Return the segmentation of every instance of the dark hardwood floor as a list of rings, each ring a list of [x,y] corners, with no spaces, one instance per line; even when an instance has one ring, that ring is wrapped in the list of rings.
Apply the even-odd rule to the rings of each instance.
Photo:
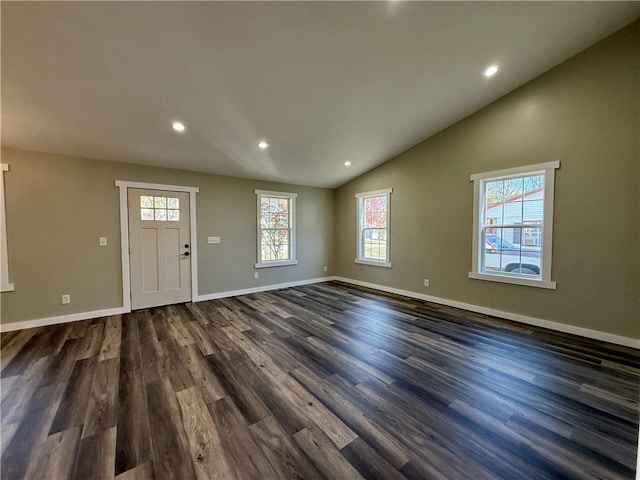
[[[640,381],[640,351],[332,282],[219,300],[138,311],[131,314],[2,334],[1,387],[2,479],[207,479],[388,479],[411,478],[466,479],[633,478],[636,462]]]

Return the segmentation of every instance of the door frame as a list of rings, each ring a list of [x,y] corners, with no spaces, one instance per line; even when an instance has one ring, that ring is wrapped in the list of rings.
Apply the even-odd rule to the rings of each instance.
[[[120,219],[121,258],[122,266],[122,280],[123,308],[127,313],[131,311],[131,286],[129,252],[130,248],[129,229],[128,189],[132,188],[165,191],[189,192],[190,235],[191,255],[190,253],[191,276],[191,301],[195,301],[198,295],[197,274],[197,251],[196,218],[196,193],[199,193],[199,187],[182,186],[147,183],[116,180],[115,184],[119,189]]]

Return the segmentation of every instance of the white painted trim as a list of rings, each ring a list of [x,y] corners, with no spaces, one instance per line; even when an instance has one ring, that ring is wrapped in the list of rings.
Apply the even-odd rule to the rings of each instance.
[[[556,289],[557,287],[556,282],[534,279],[529,279],[515,276],[511,276],[505,273],[496,273],[488,274],[480,272],[469,272],[468,277],[472,279],[489,281],[503,283],[534,287],[550,289]]]
[[[37,327],[47,326],[66,323],[102,317],[128,313],[126,309],[122,307],[118,307],[114,308],[87,312],[81,312],[73,314],[29,320],[11,323],[0,324],[0,332],[6,332]]]
[[[636,477],[636,480],[640,480],[640,426],[639,428],[638,440],[637,457]]]
[[[473,229],[472,240],[472,272],[478,272],[481,258],[480,247],[478,239],[481,237],[481,224],[478,212],[484,211],[484,206],[483,195],[480,195],[480,182],[473,181],[473,216],[472,225]]]
[[[289,198],[297,198],[297,193],[282,192],[278,191],[274,191],[262,190],[257,189],[253,191],[257,195],[263,195],[276,197]]]
[[[116,308],[65,315],[24,321],[4,324],[0,324],[0,332],[5,332],[30,328],[60,324],[77,321],[108,316],[129,313],[132,309],[123,307],[116,307]],[[230,291],[198,296],[194,296],[192,301],[196,302],[241,295],[286,288],[331,281],[336,279],[336,277],[323,277],[318,278],[263,286],[240,290]]]
[[[374,266],[380,267],[391,268],[392,267],[392,263],[388,262],[369,260],[356,258],[354,261],[356,264],[360,264]]]
[[[320,277],[322,278],[317,278],[284,283],[267,285],[245,289],[221,292],[203,295],[201,295],[195,298],[194,302],[204,301],[256,293],[280,289],[312,284],[326,282],[336,280],[338,277]]]
[[[279,260],[275,261],[272,261],[254,264],[254,268],[258,269],[261,268],[265,268],[283,266],[293,265],[297,265],[299,261],[295,260]]]
[[[392,188],[387,188],[385,189],[381,189],[379,190],[360,193],[355,193],[355,198],[361,198],[379,196],[384,195],[388,195],[394,192]]]
[[[342,277],[334,277],[335,280],[346,283],[365,287],[386,292],[423,300],[465,310],[497,317],[539,327],[580,336],[637,349],[640,349],[640,339],[616,335],[603,332],[565,324],[509,312],[494,309],[423,294],[419,293]]]
[[[129,239],[128,216],[128,193],[127,186],[120,184],[116,180],[116,184],[119,188],[120,216],[121,248],[122,287],[123,308],[129,313],[131,310],[130,270],[129,259]]]
[[[131,312],[131,295],[129,251],[128,198],[128,188],[134,188],[167,191],[188,192],[190,201],[190,237],[191,253],[190,257],[191,267],[191,295],[192,301],[198,296],[197,267],[196,204],[196,195],[199,191],[199,187],[182,186],[158,184],[135,182],[116,180],[115,184],[119,189],[120,213],[121,248],[122,287],[123,303],[123,308],[125,312]]]
[[[513,176],[517,176],[524,173],[539,172],[551,169],[557,169],[560,165],[560,161],[554,161],[543,163],[517,167],[469,175],[471,181],[487,179],[488,178],[503,178]]]
[[[194,187],[174,185],[157,184],[140,182],[135,182],[116,180],[115,185],[119,187],[156,190],[186,192],[190,192],[199,193],[199,187]]]
[[[8,253],[7,240],[6,215],[4,180],[4,172],[9,171],[9,164],[3,163],[0,166],[0,258],[1,262],[0,269],[0,291],[3,292],[15,291],[15,285],[9,282]]]
[[[196,193],[198,193],[199,189],[189,191],[190,197],[190,243],[191,273],[191,296],[192,300],[198,296],[197,255],[196,212]]]
[[[555,289],[555,282],[551,282],[553,234],[554,207],[555,185],[555,169],[559,168],[559,162],[554,162],[554,165],[546,169],[544,175],[545,180],[544,193],[544,210],[543,215],[544,221],[543,228],[542,265],[541,278],[543,282],[553,283]]]
[[[286,288],[331,281],[336,281],[365,287],[381,291],[418,299],[479,313],[562,332],[576,335],[637,349],[640,349],[640,339],[636,339],[550,321],[475,305],[409,291],[337,276],[332,276],[263,286],[240,290],[221,292],[194,297],[193,302],[197,302]],[[0,324],[0,332],[5,332],[35,327],[52,325],[113,315],[129,313],[131,311],[121,307],[73,314],[4,324]]]

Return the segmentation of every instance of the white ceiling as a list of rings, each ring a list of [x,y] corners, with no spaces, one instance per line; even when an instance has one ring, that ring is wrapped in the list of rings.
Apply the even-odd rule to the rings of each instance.
[[[639,17],[640,2],[112,2],[2,2],[1,61],[2,145],[56,153],[335,188],[479,109]],[[499,74],[490,80],[483,77],[482,70],[493,61],[502,65]],[[173,120],[182,120],[188,129],[181,135],[169,128]],[[264,137],[272,146],[263,152],[255,144]]]

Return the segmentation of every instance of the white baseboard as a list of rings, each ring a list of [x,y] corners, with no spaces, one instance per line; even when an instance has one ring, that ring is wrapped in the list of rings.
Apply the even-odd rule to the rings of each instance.
[[[448,306],[497,317],[522,323],[589,338],[637,349],[640,349],[640,339],[616,335],[608,333],[537,318],[456,301],[395,288],[361,281],[342,277],[334,277],[335,280],[346,283],[365,287],[386,292],[423,300]]]
[[[53,325],[119,314],[129,313],[131,310],[124,307],[118,307],[116,308],[71,314],[62,316],[50,317],[4,324],[0,324],[0,332],[6,332],[37,327]],[[203,301],[261,292],[310,284],[330,281],[335,279],[335,277],[323,277],[318,278],[263,286],[240,290],[221,292],[198,296],[192,300],[195,302]]]
[[[59,324],[108,316],[127,313],[129,311],[121,307],[87,312],[82,312],[73,314],[51,317],[36,319],[4,324],[0,324],[0,332],[5,332],[44,326]]]
[[[197,302],[299,286],[336,280],[342,282],[422,300],[493,316],[522,323],[585,337],[632,348],[640,349],[640,339],[636,339],[537,318],[480,306],[386,286],[342,277],[332,276],[284,283],[267,285],[239,290],[221,292],[197,296],[193,301]],[[6,332],[16,330],[59,324],[120,314],[128,313],[130,310],[120,307],[116,308],[71,314],[4,324],[0,324],[0,332]]]
[[[279,289],[287,288],[336,280],[336,277],[330,276],[332,277],[324,277],[277,284],[266,285],[262,286],[239,290],[221,292],[197,296],[193,301],[196,302],[210,300],[235,296],[244,295]]]
[[[639,428],[638,442],[637,459],[636,476],[636,480],[640,480],[640,430]]]

